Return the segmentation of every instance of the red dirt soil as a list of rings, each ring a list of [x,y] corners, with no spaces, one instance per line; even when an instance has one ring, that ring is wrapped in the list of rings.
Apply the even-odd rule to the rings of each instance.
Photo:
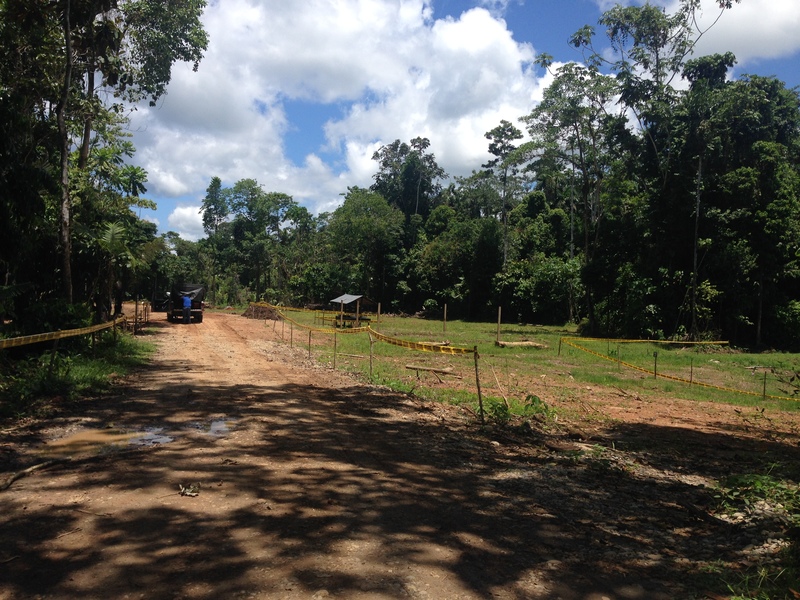
[[[770,563],[786,545],[787,518],[780,507],[765,503],[732,517],[715,513],[713,484],[729,473],[764,473],[772,463],[798,464],[798,418],[790,413],[750,413],[724,405],[668,399],[649,403],[623,392],[577,386],[567,402],[554,386],[543,389],[542,399],[565,415],[556,423],[536,420],[518,427],[479,427],[469,412],[368,385],[310,361],[303,350],[287,348],[264,322],[230,314],[207,313],[203,324],[171,325],[164,320],[152,321],[149,336],[159,347],[152,364],[114,388],[113,392],[60,410],[55,416],[6,428],[0,439],[0,480],[12,483],[0,496],[0,599],[50,598],[55,599],[131,598],[172,599],[264,598],[657,600],[724,597],[726,587],[719,574]],[[72,457],[11,481],[11,475],[53,458],[52,442],[86,431],[155,432],[173,440],[101,452],[64,451]]]

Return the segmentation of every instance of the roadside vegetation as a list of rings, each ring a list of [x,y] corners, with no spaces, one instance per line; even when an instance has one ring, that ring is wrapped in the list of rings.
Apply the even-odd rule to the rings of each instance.
[[[93,345],[88,337],[63,341],[60,349],[53,349],[52,344],[24,347],[3,351],[0,355],[0,421],[13,422],[29,417],[45,418],[85,398],[106,392],[118,381],[136,369],[145,365],[155,349],[154,345],[142,337],[107,332],[100,334]]]

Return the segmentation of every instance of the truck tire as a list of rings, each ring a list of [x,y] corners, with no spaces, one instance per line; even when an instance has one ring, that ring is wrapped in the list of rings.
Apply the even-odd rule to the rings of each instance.
[[[203,319],[203,314],[201,313],[202,314],[197,314],[194,318],[195,322],[198,323],[202,323]]]

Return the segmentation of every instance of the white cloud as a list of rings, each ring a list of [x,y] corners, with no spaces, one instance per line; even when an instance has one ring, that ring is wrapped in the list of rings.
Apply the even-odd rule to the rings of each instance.
[[[451,174],[467,174],[488,158],[485,134],[503,119],[514,121],[531,110],[541,96],[542,86],[529,65],[535,56],[532,46],[515,42],[504,21],[481,7],[466,12],[459,18],[435,19],[429,0],[307,0],[301,2],[260,2],[256,0],[227,0],[209,5],[203,18],[211,43],[197,73],[184,66],[176,66],[167,96],[155,107],[140,107],[133,119],[138,163],[149,172],[148,190],[156,198],[196,197],[199,203],[212,176],[219,176],[227,186],[244,177],[255,178],[268,190],[286,192],[314,212],[334,209],[349,185],[369,186],[376,166],[371,157],[380,144],[426,136],[441,166]],[[323,128],[327,143],[301,160],[288,158],[283,137],[292,130],[283,106],[293,99],[340,105],[342,117],[329,120]],[[180,207],[170,216],[169,225],[200,236],[203,229],[189,226],[187,207]],[[490,2],[496,10],[506,3]]]
[[[717,0],[703,0],[702,5],[703,11],[699,21],[700,29],[708,29],[699,42],[696,54],[700,55],[730,51],[735,54],[740,65],[744,67],[757,63],[759,59],[787,57],[800,51],[800,37],[796,34],[800,26],[800,3],[796,0],[743,0],[722,14],[718,21],[714,23],[720,15],[720,10]]]
[[[701,31],[706,31],[697,46],[695,55],[705,55],[715,53],[733,52],[743,67],[756,63],[761,59],[788,57],[800,51],[800,37],[796,34],[800,26],[800,2],[796,0],[742,0],[729,10],[720,9],[718,0],[701,0],[701,10],[698,14],[698,24]],[[645,0],[594,0],[602,12],[608,10],[616,4],[631,5],[641,5]],[[669,14],[674,13],[680,5],[680,0],[656,0],[653,4],[664,6]]]
[[[182,206],[175,209],[168,217],[168,223],[171,231],[174,231],[186,240],[196,241],[205,235],[202,222],[201,206]]]

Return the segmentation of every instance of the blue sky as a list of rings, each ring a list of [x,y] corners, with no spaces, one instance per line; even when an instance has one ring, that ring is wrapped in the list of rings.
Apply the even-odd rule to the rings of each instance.
[[[174,231],[193,241],[203,236],[200,206],[211,177],[219,176],[227,187],[244,178],[254,178],[268,191],[287,193],[315,214],[336,209],[349,185],[370,186],[376,165],[370,156],[383,144],[425,136],[440,165],[451,175],[467,175],[488,159],[486,133],[504,119],[514,122],[533,109],[550,77],[531,62],[542,52],[563,63],[582,58],[568,43],[569,36],[585,24],[596,25],[601,12],[614,4],[605,0],[308,0],[211,0],[203,18],[211,42],[197,73],[183,65],[175,66],[168,93],[156,107],[140,106],[132,114],[131,129],[137,150],[134,162],[148,171],[147,196],[158,204],[157,211],[142,211],[142,216],[159,224],[159,232]],[[800,2],[796,0],[741,0],[700,41],[699,54],[734,51],[739,61],[734,74],[777,75],[791,87],[800,85]],[[702,27],[720,15],[716,0],[703,0]],[[678,0],[652,1],[671,10]]]

